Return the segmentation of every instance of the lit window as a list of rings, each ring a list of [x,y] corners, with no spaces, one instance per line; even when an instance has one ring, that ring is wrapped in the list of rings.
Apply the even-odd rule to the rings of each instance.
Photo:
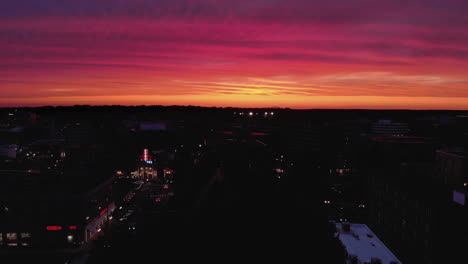
[[[25,239],[23,238],[31,238],[31,234],[29,233],[22,233],[20,234],[21,238]]]
[[[7,240],[11,240],[12,241],[17,240],[17,233],[6,233],[6,236]]]

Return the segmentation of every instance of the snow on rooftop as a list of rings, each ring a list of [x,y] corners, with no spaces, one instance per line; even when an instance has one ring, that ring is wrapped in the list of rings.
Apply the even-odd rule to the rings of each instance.
[[[337,232],[340,240],[345,247],[349,256],[356,256],[358,260],[358,263],[371,263],[372,258],[380,259],[382,264],[402,264],[397,258],[380,240],[370,229],[366,224],[349,224],[350,228],[350,232],[345,232],[343,229],[343,223],[336,223]]]

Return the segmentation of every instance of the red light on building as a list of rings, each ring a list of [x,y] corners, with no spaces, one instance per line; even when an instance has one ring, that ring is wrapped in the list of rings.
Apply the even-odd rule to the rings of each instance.
[[[144,149],[143,152],[142,156],[141,157],[141,161],[150,161],[152,160],[152,156],[149,154],[149,150],[148,149]]]
[[[62,230],[62,226],[48,226],[47,225],[46,230],[51,231],[57,231]]]
[[[76,230],[77,228],[77,226],[69,226],[69,229],[72,230]]]
[[[148,160],[148,149],[144,149],[143,160],[146,161]]]
[[[108,208],[106,208],[100,212],[100,216],[103,216],[108,210]]]
[[[157,198],[156,197],[155,202],[161,202],[161,198]]]

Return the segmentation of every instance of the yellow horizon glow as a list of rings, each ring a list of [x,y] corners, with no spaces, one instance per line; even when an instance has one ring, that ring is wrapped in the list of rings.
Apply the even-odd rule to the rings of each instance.
[[[59,96],[39,98],[0,98],[0,104],[6,106],[12,107],[27,106],[49,106],[92,105],[121,105],[125,106],[140,105],[171,105],[213,107],[266,108],[273,107],[300,109],[398,109],[421,110],[468,110],[468,97],[414,97],[392,96],[314,96],[282,95],[280,100],[274,96],[236,95],[186,95],[182,96],[166,95],[116,95],[114,96]]]

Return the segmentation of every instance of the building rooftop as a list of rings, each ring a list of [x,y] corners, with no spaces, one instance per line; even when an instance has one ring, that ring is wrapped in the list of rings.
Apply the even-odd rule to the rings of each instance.
[[[344,223],[336,223],[336,227],[339,239],[345,247],[350,257],[356,256],[358,263],[371,263],[372,259],[379,259],[382,264],[402,264],[397,258],[381,241],[370,229],[366,224],[349,224],[350,229],[347,232]]]
[[[429,137],[425,137],[407,136],[375,136],[377,137],[372,137],[372,141],[379,142],[391,143],[410,144],[432,143],[433,143],[434,139]]]

